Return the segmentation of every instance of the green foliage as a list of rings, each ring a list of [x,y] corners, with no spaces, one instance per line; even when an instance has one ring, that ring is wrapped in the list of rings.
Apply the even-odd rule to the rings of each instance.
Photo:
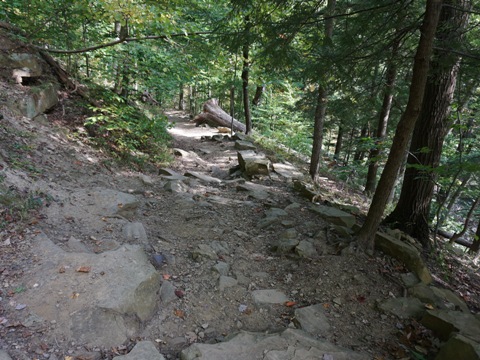
[[[107,149],[118,158],[141,165],[146,161],[158,163],[167,162],[170,158],[168,149],[170,144],[170,136],[167,130],[169,125],[165,116],[160,114],[151,115],[149,118],[145,111],[141,111],[139,107],[127,103],[119,96],[112,92],[104,91],[101,94],[105,104],[101,107],[89,107],[95,114],[88,118],[85,124],[90,134],[94,135],[94,141]]]

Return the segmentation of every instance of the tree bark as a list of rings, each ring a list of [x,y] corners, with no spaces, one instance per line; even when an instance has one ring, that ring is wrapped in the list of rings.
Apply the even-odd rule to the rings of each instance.
[[[479,222],[474,238],[473,242],[470,248],[470,253],[474,254],[478,254],[476,258],[476,260],[478,259],[478,255],[480,255],[480,222]]]
[[[396,58],[398,54],[399,46],[399,42],[396,42],[393,46],[391,57],[387,65],[385,80],[385,88],[384,95],[377,126],[375,143],[375,147],[370,150],[369,155],[369,164],[366,183],[364,193],[370,196],[375,191],[376,185],[376,180],[379,164],[379,160],[382,150],[382,144],[386,136],[389,117],[393,99],[393,92],[397,75]]]
[[[248,89],[249,81],[249,68],[250,66],[249,57],[250,39],[249,41],[251,24],[248,15],[245,18],[246,25],[245,26],[245,43],[242,50],[243,58],[243,67],[241,75],[242,81],[242,88],[244,111],[245,121],[246,127],[245,132],[247,135],[251,133],[252,128],[250,107],[249,100],[249,93]]]
[[[184,93],[183,84],[180,84],[179,87],[179,110],[184,110],[185,108]]]
[[[442,6],[442,0],[427,0],[426,9],[421,30],[421,35],[415,57],[407,107],[397,126],[391,149],[383,172],[369,208],[366,220],[362,227],[357,234],[357,239],[360,247],[369,253],[373,251],[375,238],[375,234],[381,221],[389,195],[392,189],[405,152],[421,108],[429,67],[429,60],[432,52],[433,44]]]
[[[218,106],[218,101],[215,99],[211,99],[204,103],[203,112],[196,116],[193,120],[196,124],[198,126],[204,123],[208,123],[217,126],[221,126],[231,128],[235,131],[245,132],[246,129],[244,124],[235,119]]]
[[[450,239],[450,243],[454,243],[455,242],[460,238],[464,236],[469,227],[470,221],[474,211],[478,205],[480,201],[480,196],[478,196],[475,200],[471,206],[464,222],[463,228],[462,229],[459,233],[455,233]]]
[[[262,98],[262,96],[265,90],[265,84],[261,84],[263,85],[257,85],[256,91],[253,99],[252,102],[253,105],[256,106],[260,105]]]
[[[314,119],[314,129],[312,151],[310,162],[310,167],[309,171],[310,175],[314,181],[317,181],[319,174],[319,169],[321,156],[323,137],[323,130],[327,104],[327,99],[328,93],[326,87],[326,81],[327,75],[323,74],[319,83],[317,100]],[[336,0],[328,0],[327,7],[325,14],[325,43],[333,41],[331,41],[333,34],[334,19],[329,15],[333,15],[336,4]]]
[[[426,84],[424,99],[419,119],[415,125],[400,197],[395,209],[386,219],[386,223],[392,224],[418,240],[426,250],[431,248],[429,224],[430,207],[437,175],[435,171],[439,164],[444,140],[451,126],[451,122],[449,119],[450,107],[453,98],[460,61],[459,55],[443,52],[435,51],[433,60],[430,65],[431,71]],[[448,6],[443,6],[437,34],[437,38],[442,44],[451,45],[459,42],[463,30],[468,20],[468,14],[456,8]],[[461,8],[465,7],[466,0],[451,0],[450,4]]]
[[[363,159],[365,155],[364,145],[362,144],[361,143],[359,147],[357,144],[357,148],[354,155],[354,161],[360,162],[359,161],[363,160]],[[366,138],[369,134],[369,124],[367,123],[362,127],[360,135],[360,139],[362,139]]]
[[[338,129],[337,139],[334,154],[334,159],[336,160],[340,159],[339,158],[343,143],[343,133],[344,131],[342,126],[340,125]]]

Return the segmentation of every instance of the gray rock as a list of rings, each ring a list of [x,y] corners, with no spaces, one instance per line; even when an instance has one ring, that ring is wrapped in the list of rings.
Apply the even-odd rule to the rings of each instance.
[[[433,280],[429,271],[425,265],[418,250],[412,246],[402,241],[396,239],[386,234],[377,231],[375,238],[375,247],[388,255],[393,257],[403,262],[407,268],[417,276],[423,283],[428,284]]]
[[[420,319],[424,313],[425,309],[424,305],[421,301],[416,298],[408,298],[402,297],[400,298],[395,298],[389,299],[381,303],[378,307],[383,311],[395,315],[401,319],[407,319],[411,318]]]
[[[272,166],[274,171],[283,177],[289,179],[302,179],[305,175],[299,171],[296,167],[290,164],[276,163],[275,162]]]
[[[270,169],[270,162],[265,156],[257,154],[253,151],[246,150],[244,151],[238,151],[237,155],[239,163],[241,170],[245,172],[245,174],[249,176],[258,175],[269,175]]]
[[[195,260],[200,260],[201,258],[205,258],[214,259],[212,260],[218,259],[218,256],[216,252],[209,246],[205,244],[198,244],[192,253],[192,258]]]
[[[219,262],[211,268],[219,274],[225,276],[227,276],[230,270],[230,265],[227,263],[223,262]]]
[[[334,207],[327,206],[323,205],[316,205],[314,204],[309,207],[312,211],[318,214],[327,221],[332,223],[336,225],[344,226],[349,228],[353,227],[356,221],[355,217],[353,215],[341,210]]]
[[[139,222],[129,222],[131,223],[126,223],[123,228],[123,233],[126,239],[129,240],[133,240],[136,242],[145,244],[148,243],[148,238],[143,224]]]
[[[265,211],[266,218],[267,217],[284,217],[288,216],[288,214],[285,210],[278,208],[273,207]]]
[[[295,310],[294,314],[295,316],[295,323],[303,330],[312,335],[316,335],[325,336],[330,332],[330,325],[323,311],[323,305],[319,304],[309,306]]]
[[[330,227],[335,233],[342,237],[351,237],[354,233],[354,232],[351,228],[343,226],[332,224]]]
[[[404,273],[400,274],[400,277],[402,282],[407,289],[408,289],[420,283],[420,281],[416,275],[414,273],[410,272],[408,273]]]
[[[209,247],[218,255],[226,255],[230,254],[230,249],[228,243],[224,241],[215,241],[217,240],[210,242]]]
[[[188,186],[184,184],[181,180],[170,180],[172,181],[167,181],[164,186],[164,190],[174,193],[183,193],[187,192],[188,188]]]
[[[458,334],[454,334],[440,350],[436,356],[435,360],[480,360],[480,344],[462,335]]]
[[[168,168],[160,168],[159,171],[159,175],[166,176],[174,176],[172,177],[179,176],[183,176],[173,170]]]
[[[447,289],[442,289],[432,286],[428,286],[422,283],[420,283],[408,289],[410,296],[416,297],[423,302],[429,304],[433,305],[437,308],[447,310],[459,310],[468,313],[470,312],[465,302],[459,297],[451,291]]]
[[[113,359],[122,360],[165,360],[165,358],[160,354],[155,346],[152,342],[148,341],[142,341],[137,343],[133,349],[126,355],[119,356],[113,357]]]
[[[141,174],[140,177],[140,179],[144,185],[151,186],[153,186],[155,182],[154,182],[153,178],[147,175],[143,174]]]
[[[286,254],[291,252],[295,249],[298,244],[299,246],[299,240],[296,238],[290,239],[292,238],[280,238],[273,247],[273,248],[277,253],[282,254]]]
[[[294,188],[298,193],[299,191],[300,195],[306,198],[310,201],[317,201],[317,198],[321,195],[314,190],[312,185],[298,180],[295,180],[293,184],[294,184]]]
[[[164,281],[161,286],[160,289],[160,298],[162,302],[162,303],[167,304],[174,301],[178,299],[178,298],[175,293],[176,288],[175,287],[172,283],[168,281]]]
[[[236,286],[238,283],[238,281],[234,278],[222,275],[219,279],[219,289],[222,293],[226,288]]]
[[[12,359],[6,351],[2,350],[0,350],[0,360],[12,360]]]
[[[174,155],[182,157],[189,157],[190,155],[191,154],[187,151],[179,148],[175,148],[173,149]]]
[[[205,183],[214,183],[218,184],[222,182],[222,180],[214,177],[197,172],[193,171],[189,171],[184,174],[184,175],[188,177],[192,177],[197,179]]]
[[[99,254],[77,253],[67,253],[54,244],[43,233],[34,237],[33,250],[40,260],[33,272],[28,275],[33,283],[39,283],[38,287],[30,289],[19,295],[18,301],[27,304],[32,313],[46,320],[57,324],[48,336],[73,340],[93,346],[111,346],[118,345],[137,333],[141,324],[149,319],[156,309],[160,278],[140,246],[126,245],[114,251],[109,251]],[[83,271],[77,271],[83,266]]]
[[[256,146],[252,143],[248,141],[240,140],[236,140],[235,143],[234,148],[238,150],[256,150]]]
[[[339,347],[324,340],[319,340],[312,337],[300,330],[292,329],[288,329],[278,334],[251,333],[243,331],[226,342],[215,344],[194,344],[180,353],[180,360],[224,360],[228,359],[243,360],[261,359],[266,360],[300,360],[327,359],[332,358],[336,360],[366,360],[370,358],[367,354],[357,353],[347,349]]]
[[[72,252],[77,252],[88,253],[90,252],[88,248],[79,240],[72,236],[71,236],[67,242],[68,250]]]
[[[301,257],[308,258],[314,258],[318,256],[318,253],[315,247],[311,242],[306,240],[302,240],[295,248],[295,252]]]
[[[263,229],[269,228],[271,226],[279,223],[280,221],[281,220],[277,217],[267,217],[260,220],[257,225],[258,228]]]
[[[38,115],[54,107],[58,102],[57,90],[58,86],[57,84],[47,84],[42,85],[41,87],[31,87],[30,93],[14,103],[10,103],[10,108],[21,115],[32,119]]]
[[[455,332],[456,332],[476,342],[480,342],[480,322],[474,315],[458,311],[442,310],[427,310],[421,320],[423,325],[431,330],[441,339],[445,341]]]
[[[256,290],[252,292],[253,301],[257,304],[259,305],[264,304],[282,304],[289,300],[288,299],[284,293],[278,290],[274,289],[268,289],[266,290]]]

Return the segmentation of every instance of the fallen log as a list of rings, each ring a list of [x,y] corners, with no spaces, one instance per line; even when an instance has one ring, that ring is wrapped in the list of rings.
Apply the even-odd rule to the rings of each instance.
[[[462,237],[458,238],[453,241],[458,244],[466,247],[469,248],[472,246],[472,241],[469,241],[469,240]],[[438,229],[437,234],[445,238],[450,239],[454,236],[454,234],[443,230],[442,229]]]
[[[193,120],[197,126],[199,126],[206,123],[212,126],[219,126],[224,127],[231,128],[235,131],[245,132],[246,128],[244,124],[233,118],[220,107],[218,103],[217,99],[211,99],[204,103],[203,108],[203,112],[197,115]]]

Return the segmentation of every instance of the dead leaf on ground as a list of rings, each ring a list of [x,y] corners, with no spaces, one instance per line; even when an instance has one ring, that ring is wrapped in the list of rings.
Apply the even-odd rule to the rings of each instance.
[[[65,270],[65,266],[61,266],[58,270],[59,273],[65,273],[66,269]]]
[[[81,295],[77,292],[73,292],[70,297],[72,298],[70,299],[75,299],[79,297]]]
[[[298,303],[294,301],[287,301],[283,304],[287,307],[292,307],[296,305]]]
[[[76,272],[85,273],[89,273],[91,271],[91,267],[89,266],[81,266],[76,269]]]
[[[183,291],[179,289],[176,289],[178,290],[174,290],[176,291],[174,292],[177,297],[179,298],[183,298],[185,295]]]
[[[165,280],[169,280],[171,277],[171,275],[169,274],[163,274],[163,279]]]
[[[177,309],[174,310],[174,315],[182,319],[186,318],[185,317],[185,315],[184,311]]]

